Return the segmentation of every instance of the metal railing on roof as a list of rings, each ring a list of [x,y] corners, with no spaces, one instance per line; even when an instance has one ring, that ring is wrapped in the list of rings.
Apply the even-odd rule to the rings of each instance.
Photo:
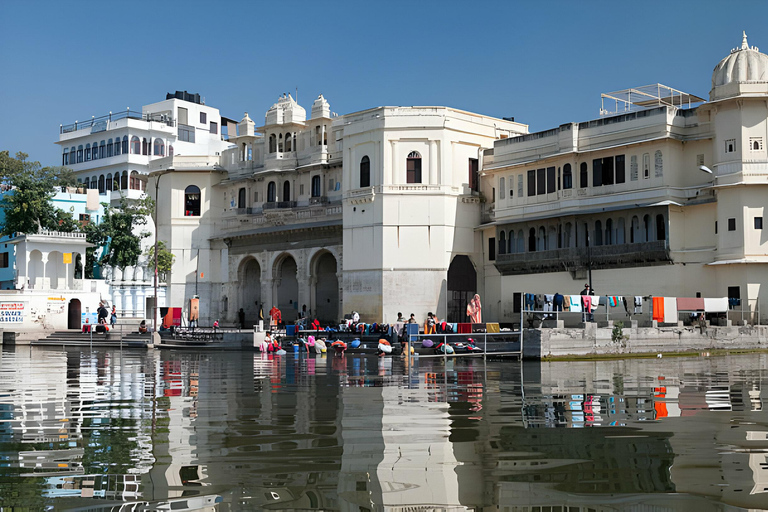
[[[121,112],[113,113],[111,112],[107,115],[99,117],[93,117],[89,120],[83,121],[77,121],[74,123],[60,126],[60,134],[73,132],[81,129],[97,127],[103,124],[106,130],[106,123],[121,119],[132,119],[141,120],[149,122],[160,122],[172,127],[176,125],[176,121],[166,114],[154,113],[148,113],[144,114],[139,112],[127,110]]]

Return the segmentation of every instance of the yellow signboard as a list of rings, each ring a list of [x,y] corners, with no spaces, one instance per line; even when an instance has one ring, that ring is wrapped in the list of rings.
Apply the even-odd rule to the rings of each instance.
[[[72,253],[63,253],[63,263],[66,264],[71,264],[72,262]]]

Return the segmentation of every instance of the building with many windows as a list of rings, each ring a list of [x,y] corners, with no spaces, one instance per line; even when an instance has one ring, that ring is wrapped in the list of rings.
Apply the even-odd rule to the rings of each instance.
[[[161,240],[169,240],[176,259],[169,285],[169,303],[179,306],[195,295],[201,297],[201,323],[218,319],[235,322],[242,308],[248,325],[266,317],[273,305],[281,309],[283,320],[292,321],[302,314],[333,323],[354,309],[367,321],[395,321],[398,312],[410,311],[422,318],[431,310],[444,317],[451,306],[458,317],[469,294],[476,292],[476,275],[472,261],[481,260],[480,240],[474,230],[480,220],[479,155],[497,139],[526,133],[526,125],[444,107],[380,107],[341,116],[332,113],[322,94],[313,102],[310,115],[289,95],[284,95],[266,112],[264,125],[258,128],[246,113],[229,141],[236,146],[221,153],[220,158],[167,156],[151,163],[156,182],[150,182],[150,194],[157,182]],[[462,268],[472,275],[463,277]]]
[[[480,229],[484,236],[484,295],[490,298],[489,313],[500,320],[510,320],[518,313],[521,293],[578,293],[591,270],[597,295],[711,297],[729,296],[732,307],[744,307],[750,320],[767,317],[768,238],[763,228],[768,180],[768,156],[763,142],[768,135],[768,57],[748,45],[745,34],[742,44],[721,61],[713,71],[710,101],[695,107],[701,99],[659,84],[602,95],[618,107],[616,112],[603,111],[600,119],[563,124],[554,129],[499,141],[484,153],[482,191],[493,198]]]
[[[142,107],[141,113],[128,110],[61,126],[58,144],[62,149],[62,164],[72,169],[86,189],[98,189],[100,201],[118,206],[122,197],[132,200],[144,197],[148,172],[152,161],[170,156],[209,156],[216,158],[231,145],[225,139],[229,120],[220,116],[218,109],[206,105],[200,95],[177,91],[166,95],[165,100]],[[139,229],[150,232],[150,237],[143,239],[144,253],[137,266],[124,269],[111,269],[105,277],[110,281],[111,301],[120,311],[121,316],[145,317],[151,315],[154,293],[151,288],[153,275],[151,265],[146,256],[147,250],[154,242],[154,225],[149,223]]]

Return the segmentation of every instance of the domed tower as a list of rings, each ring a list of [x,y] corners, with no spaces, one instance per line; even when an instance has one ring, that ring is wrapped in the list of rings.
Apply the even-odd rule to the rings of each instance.
[[[245,112],[243,118],[238,125],[238,136],[255,136],[255,124],[253,120],[252,121],[247,112]]]
[[[734,49],[714,68],[709,102],[699,107],[699,120],[703,123],[710,122],[713,130],[711,149],[714,175],[712,184],[715,192],[717,213],[715,229],[717,240],[714,265],[720,270],[716,278],[722,290],[727,286],[729,297],[738,296],[746,308],[754,311],[759,294],[763,299],[760,305],[762,310],[768,302],[768,295],[765,291],[768,268],[768,232],[763,229],[764,216],[768,213],[768,155],[766,144],[768,133],[768,56],[749,46],[744,32],[741,46]]]

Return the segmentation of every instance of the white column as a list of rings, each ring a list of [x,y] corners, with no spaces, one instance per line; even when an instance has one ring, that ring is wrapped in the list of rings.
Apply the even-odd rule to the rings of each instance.
[[[398,183],[396,178],[397,174],[396,169],[397,165],[395,161],[395,157],[396,153],[395,148],[396,141],[392,140],[391,139],[389,149],[389,156],[388,161],[386,161],[384,165],[389,167],[389,169],[385,169],[385,175],[389,180],[385,183],[392,184]]]
[[[437,157],[436,141],[429,141],[429,179],[428,183],[434,185],[438,184],[437,171]]]

